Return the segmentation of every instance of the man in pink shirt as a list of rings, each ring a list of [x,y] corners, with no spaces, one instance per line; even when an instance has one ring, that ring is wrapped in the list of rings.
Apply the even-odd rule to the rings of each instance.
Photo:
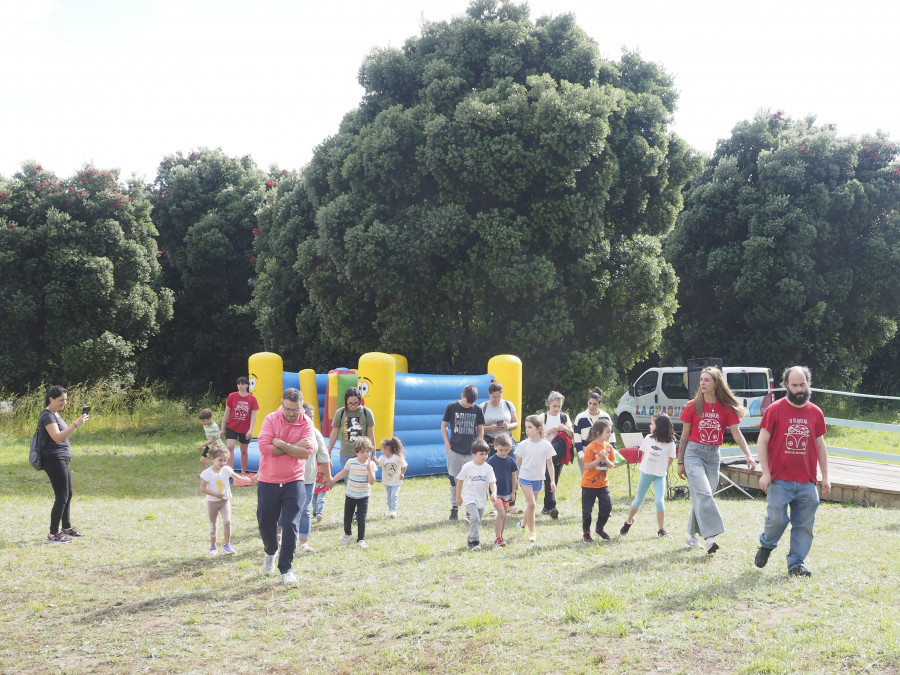
[[[267,575],[275,569],[275,557],[279,547],[277,531],[279,519],[282,525],[282,539],[278,565],[283,584],[296,584],[297,580],[292,570],[292,566],[298,535],[299,518],[305,505],[304,464],[310,452],[315,452],[314,424],[303,412],[303,396],[298,389],[290,388],[283,391],[281,407],[264,418],[258,437],[260,460],[258,475],[258,495],[257,516],[259,531],[266,552],[262,572]]]

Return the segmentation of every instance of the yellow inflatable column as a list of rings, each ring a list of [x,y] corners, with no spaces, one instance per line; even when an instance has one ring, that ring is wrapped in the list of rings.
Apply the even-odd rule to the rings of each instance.
[[[524,422],[522,407],[522,361],[515,355],[498,355],[491,358],[488,363],[487,371],[498,382],[503,385],[503,399],[511,402],[516,408],[520,423],[518,427],[511,432],[516,442],[520,440]]]
[[[316,372],[312,369],[305,369],[298,372],[300,387],[304,402],[310,403],[314,409],[314,415],[313,420],[316,427],[321,431],[321,421],[317,388],[316,383]]]
[[[406,357],[402,355],[398,354],[391,354],[395,361],[396,365],[396,372],[405,373],[409,373],[408,366],[408,361]]]
[[[365,406],[372,411],[375,421],[375,441],[377,447],[383,439],[393,436],[397,363],[394,356],[385,353],[373,352],[364,354],[359,360],[358,375],[360,389],[364,399]]]
[[[255,426],[251,433],[256,438],[266,415],[276,410],[280,406],[283,389],[283,361],[280,355],[268,352],[252,354],[248,360],[249,377],[251,382],[250,390],[257,399],[259,406]]]

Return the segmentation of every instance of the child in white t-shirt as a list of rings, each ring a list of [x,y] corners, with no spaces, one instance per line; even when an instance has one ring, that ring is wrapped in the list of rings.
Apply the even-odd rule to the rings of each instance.
[[[244,478],[234,472],[232,468],[227,465],[229,454],[228,449],[223,446],[210,449],[208,453],[211,460],[211,466],[205,469],[200,475],[201,482],[200,491],[206,495],[210,525],[210,543],[209,556],[218,554],[217,541],[217,520],[220,513],[222,518],[224,543],[223,552],[227,554],[234,554],[235,550],[230,543],[231,535],[231,491],[230,478],[234,478],[236,484],[245,485],[255,484],[257,480],[256,474],[250,479]]]
[[[625,535],[633,524],[635,515],[645,500],[650,484],[654,487],[659,538],[669,536],[664,528],[666,477],[669,467],[676,456],[675,435],[671,419],[664,412],[652,416],[650,427],[650,434],[643,439],[640,449],[643,458],[640,464],[640,474],[635,497],[628,516],[620,530],[620,534]]]
[[[519,469],[518,480],[526,500],[526,506],[523,520],[516,525],[521,530],[528,529],[530,542],[536,541],[535,524],[536,495],[544,488],[543,484],[545,475],[549,476],[550,485],[546,488],[552,491],[556,491],[555,472],[552,459],[556,456],[556,452],[550,442],[543,438],[543,422],[539,416],[531,415],[526,418],[525,431],[527,438],[519,443],[516,449],[516,459]]]
[[[377,460],[382,469],[382,483],[385,488],[389,517],[395,518],[397,514],[398,496],[401,484],[405,477],[405,473],[408,463],[404,457],[402,441],[395,437],[382,440],[380,445],[381,455]]]
[[[468,547],[469,551],[480,551],[480,526],[489,490],[493,502],[498,503],[496,479],[493,469],[487,462],[489,451],[489,446],[483,439],[477,438],[471,445],[472,460],[464,464],[456,478],[456,506],[466,505],[469,523]]]

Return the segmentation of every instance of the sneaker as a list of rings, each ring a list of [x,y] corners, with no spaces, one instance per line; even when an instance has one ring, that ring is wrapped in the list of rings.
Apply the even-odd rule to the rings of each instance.
[[[550,510],[549,514],[552,520],[553,519],[558,519],[559,514],[558,509],[554,508]]]
[[[281,575],[282,583],[284,585],[295,585],[299,582],[292,569],[291,569]]]
[[[766,565],[770,556],[772,549],[760,546],[757,551],[755,556],[754,563],[756,567],[760,568],[764,568]]]
[[[670,536],[668,532],[664,529],[659,529],[657,534],[658,538],[665,538]]]
[[[364,549],[368,548],[368,544],[363,540],[358,540],[357,544],[359,548]]]
[[[611,537],[604,531],[601,531],[597,533],[600,539],[604,541],[610,541]]]
[[[716,552],[720,547],[716,542],[714,538],[711,537],[706,540],[706,554],[710,555]]]
[[[536,532],[532,530],[533,531],[530,531],[528,539],[529,539],[529,542],[533,542],[532,543],[536,541]]]
[[[274,554],[270,555],[265,553],[264,559],[264,563],[262,569],[262,573],[265,575],[271,574],[275,568],[275,561],[276,555]]]
[[[691,549],[698,548],[700,544],[696,537],[690,535],[686,537],[685,548]]]
[[[811,577],[811,572],[807,569],[801,564],[793,568],[789,572],[789,576],[797,576],[807,578]]]
[[[346,534],[342,536],[341,541],[341,545],[345,545],[349,544],[350,540],[350,534]]]
[[[495,546],[505,547],[507,544],[504,538],[502,537],[498,537],[493,542]]]
[[[451,508],[450,513],[448,520],[451,521],[458,521],[458,507],[453,507]]]
[[[543,515],[550,515],[551,511],[549,510],[551,509],[543,508],[540,513]]]
[[[218,549],[216,545],[212,545],[209,549],[208,554],[211,556],[217,555],[218,551]]]
[[[583,542],[586,543],[593,543],[594,540],[591,535],[590,531],[588,531],[583,533]]]
[[[524,527],[524,522],[520,521],[516,523],[516,527],[519,533],[524,533],[525,528]]]
[[[232,545],[229,543],[230,544],[225,544],[223,548],[223,552],[228,555],[231,555],[236,553],[236,552]]]
[[[83,537],[84,535],[78,531],[75,527],[71,527],[67,528],[61,528],[61,532],[70,537]]]
[[[633,522],[631,523],[625,521],[620,529],[620,535],[626,535],[633,524]]]
[[[47,542],[58,543],[69,543],[73,540],[61,531],[54,534],[49,534],[47,538]]]
[[[310,553],[314,552],[314,549],[306,542],[302,544],[302,545],[298,547],[298,551],[306,553]]]
[[[323,515],[320,513],[321,514],[317,514],[315,517],[316,522],[318,523],[322,522],[323,518]]]
[[[392,519],[397,517],[397,512],[395,511],[390,511],[388,515]]]
[[[475,543],[475,544],[470,543],[468,546],[468,550],[471,552],[480,552],[481,550],[480,544]]]

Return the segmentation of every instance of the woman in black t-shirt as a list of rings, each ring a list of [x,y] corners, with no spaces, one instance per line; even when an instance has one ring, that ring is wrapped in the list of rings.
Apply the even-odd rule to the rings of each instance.
[[[72,485],[70,468],[71,452],[68,439],[74,430],[86,422],[89,416],[85,413],[68,426],[59,414],[65,408],[67,401],[67,390],[57,384],[49,388],[45,397],[45,408],[41,413],[38,426],[40,430],[42,463],[53,488],[55,499],[51,512],[50,531],[46,541],[56,543],[69,543],[73,536],[78,537],[83,536],[72,525],[70,519],[70,506],[72,495]]]

